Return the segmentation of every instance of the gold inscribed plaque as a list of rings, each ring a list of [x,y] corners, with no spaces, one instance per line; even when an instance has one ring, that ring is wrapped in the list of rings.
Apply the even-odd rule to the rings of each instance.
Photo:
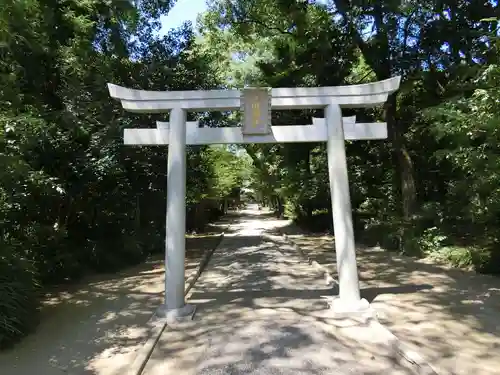
[[[246,88],[242,90],[241,100],[242,98],[243,121],[242,132],[246,135],[264,135],[270,133],[271,109],[271,90],[268,88]]]

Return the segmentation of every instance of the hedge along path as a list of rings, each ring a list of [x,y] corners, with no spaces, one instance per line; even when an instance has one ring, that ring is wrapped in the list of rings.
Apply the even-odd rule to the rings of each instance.
[[[150,337],[154,337],[161,325],[159,321],[151,318],[153,313],[163,300],[164,286],[164,275],[163,256],[160,255],[142,264],[111,275],[97,275],[89,277],[86,281],[49,295],[43,303],[41,323],[35,332],[22,341],[10,351],[0,352],[0,374],[19,375],[34,373],[41,375],[80,374],[110,375],[127,374],[136,366],[142,349]],[[220,223],[215,225],[210,225],[207,232],[195,235],[186,236],[186,287],[193,281],[205,254],[212,253],[220,242],[227,224]]]
[[[401,340],[409,350],[418,353],[440,374],[467,375],[471,373],[486,374],[500,374],[500,324],[498,318],[500,314],[500,278],[452,268],[437,264],[428,259],[417,259],[386,251],[377,247],[371,248],[358,246],[357,253],[362,296],[371,302],[378,316],[379,321]],[[336,272],[336,262],[332,236],[327,234],[314,234],[306,232],[292,224],[280,229],[280,233],[299,247],[311,264],[319,264],[331,274],[330,283],[335,286]]]

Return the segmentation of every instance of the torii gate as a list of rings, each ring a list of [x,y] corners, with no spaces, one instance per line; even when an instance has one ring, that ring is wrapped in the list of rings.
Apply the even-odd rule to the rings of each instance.
[[[366,84],[347,86],[303,88],[247,88],[240,90],[176,91],[150,91],[129,89],[109,83],[108,87],[111,97],[120,100],[123,108],[128,111],[138,113],[159,113],[170,112],[170,122],[157,122],[157,129],[125,129],[123,142],[128,145],[169,145],[168,156],[165,270],[165,303],[159,311],[170,322],[194,315],[195,307],[185,303],[184,291],[185,277],[185,223],[186,201],[186,145],[259,143],[326,142],[335,240],[335,245],[339,282],[339,295],[330,303],[334,312],[351,313],[365,310],[370,306],[367,300],[361,299],[357,269],[345,146],[345,140],[387,139],[387,123],[355,123],[355,117],[342,117],[341,108],[371,107],[385,103],[389,95],[399,89],[400,76],[385,80]],[[186,112],[215,111],[242,110],[244,115],[243,127],[199,128],[197,122],[186,122]],[[313,118],[310,125],[270,126],[271,108],[276,110],[324,108],[325,118]]]

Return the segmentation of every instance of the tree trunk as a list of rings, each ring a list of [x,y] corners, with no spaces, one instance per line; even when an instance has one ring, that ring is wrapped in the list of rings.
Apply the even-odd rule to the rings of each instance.
[[[277,200],[278,216],[280,219],[283,218],[284,214],[284,210],[283,203],[280,197],[278,196],[277,195]]]
[[[397,124],[396,117],[396,95],[392,94],[389,98],[385,105],[385,117],[388,125],[389,139],[392,144],[392,151],[393,163],[396,169],[395,180],[395,184],[396,190],[401,199],[402,207],[402,216],[405,221],[409,221],[415,212],[416,200],[416,190],[413,165],[411,158],[404,144],[403,129]]]
[[[312,172],[311,168],[312,156],[312,152],[311,154],[312,149],[310,145],[307,145],[307,161],[306,172],[307,184],[309,188],[312,182]],[[313,215],[313,205],[312,198],[308,197],[305,208],[307,220],[311,220]]]

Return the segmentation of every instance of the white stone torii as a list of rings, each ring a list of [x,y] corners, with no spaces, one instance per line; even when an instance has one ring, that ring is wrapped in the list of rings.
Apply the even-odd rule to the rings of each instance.
[[[335,312],[346,313],[366,310],[370,304],[360,297],[360,292],[357,268],[345,148],[345,140],[387,139],[387,127],[385,123],[355,123],[355,117],[342,117],[341,108],[371,107],[385,103],[389,95],[399,89],[400,76],[382,81],[359,85],[327,87],[192,91],[150,91],[129,89],[112,84],[107,84],[111,97],[120,100],[123,108],[128,111],[138,113],[159,113],[170,112],[170,122],[157,122],[157,129],[125,129],[123,142],[128,145],[169,145],[168,157],[165,274],[165,303],[159,311],[171,322],[194,314],[194,306],[185,303],[184,293],[185,271],[186,152],[186,145],[216,144],[311,142],[327,142],[328,166],[335,240],[336,257],[339,281],[339,294],[332,302],[331,307]],[[198,122],[186,122],[186,112],[236,110],[243,109],[245,120],[243,128],[198,128]],[[325,119],[314,118],[311,125],[270,126],[270,109],[283,109],[325,108]],[[259,108],[268,106],[264,114]]]

